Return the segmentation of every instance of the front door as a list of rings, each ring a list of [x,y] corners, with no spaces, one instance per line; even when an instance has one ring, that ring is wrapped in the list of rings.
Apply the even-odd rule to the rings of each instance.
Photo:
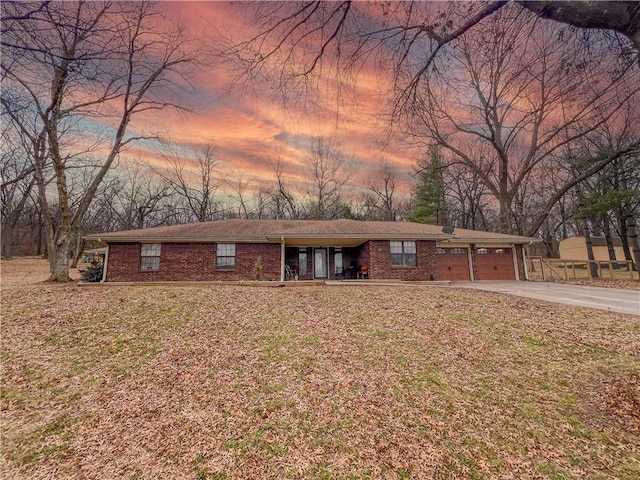
[[[319,279],[324,279],[328,277],[327,254],[327,248],[314,248],[314,278]]]

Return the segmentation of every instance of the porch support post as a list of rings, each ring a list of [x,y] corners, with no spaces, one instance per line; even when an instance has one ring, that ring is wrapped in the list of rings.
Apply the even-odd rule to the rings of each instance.
[[[109,244],[107,244],[107,248],[103,262],[103,273],[100,282],[103,283],[106,281],[107,277],[107,271],[109,252]]]
[[[470,281],[475,281],[472,250],[475,248],[475,244],[468,244],[468,262],[470,278]]]
[[[529,273],[527,263],[527,259],[524,244],[522,246],[522,253],[524,272],[525,276],[525,280],[530,280],[529,275]],[[574,274],[575,276],[575,269],[573,269]],[[532,243],[530,241],[529,245]]]
[[[285,245],[285,241],[283,236],[281,236],[281,276],[280,281],[284,281],[285,279],[285,258],[286,254]]]
[[[519,269],[518,265],[517,244],[512,244],[513,259],[514,265],[515,276],[515,280],[519,281],[520,279]],[[524,249],[522,249],[523,251],[523,257],[524,255]]]

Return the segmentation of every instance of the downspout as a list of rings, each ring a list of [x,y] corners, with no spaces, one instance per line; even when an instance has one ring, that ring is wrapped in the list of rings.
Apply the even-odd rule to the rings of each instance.
[[[281,276],[280,280],[282,283],[285,279],[285,241],[283,236],[281,236]]]
[[[106,282],[107,276],[107,268],[109,252],[109,244],[107,244],[107,248],[103,264],[103,271],[102,278],[100,282],[102,283]]]

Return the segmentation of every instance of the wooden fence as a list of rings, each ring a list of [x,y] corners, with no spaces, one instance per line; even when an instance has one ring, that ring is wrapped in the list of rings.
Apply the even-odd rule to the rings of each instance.
[[[549,280],[558,279],[567,281],[571,279],[575,280],[580,279],[592,279],[589,264],[595,264],[596,266],[599,278],[623,280],[621,279],[640,280],[639,273],[633,269],[633,262],[629,261],[593,261],[575,260],[553,259],[541,257],[529,257],[527,262],[529,277],[533,279],[541,278],[543,280]]]

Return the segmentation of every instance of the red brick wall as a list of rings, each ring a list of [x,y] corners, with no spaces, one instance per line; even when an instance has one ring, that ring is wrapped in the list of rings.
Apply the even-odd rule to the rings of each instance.
[[[264,278],[270,280],[280,280],[280,244],[258,244],[236,243],[236,264],[234,270],[216,270],[216,243],[163,243],[161,249],[160,269],[156,271],[140,271],[140,243],[114,243],[109,245],[109,253],[107,269],[107,279],[111,281],[206,281],[229,280],[254,280],[253,270],[257,256],[262,256]],[[389,242],[376,240],[367,242],[353,251],[357,256],[357,264],[369,266],[369,279],[431,280],[438,279],[437,256],[435,252],[435,241],[417,241],[417,267],[392,267]],[[521,281],[525,279],[522,246],[516,245],[517,262]],[[303,279],[313,279],[313,266],[312,249],[308,249],[308,273]],[[479,278],[474,245],[471,245],[475,280]],[[297,249],[287,252],[287,261],[297,262]],[[333,249],[330,250],[330,276],[333,277]]]
[[[140,243],[111,243],[109,247],[107,270],[107,281],[208,281],[231,280],[254,280],[253,270],[258,256],[262,258],[264,279],[280,280],[280,244],[259,244],[237,243],[235,266],[234,270],[216,270],[216,243],[163,243],[161,248],[160,265],[159,271],[140,271]]]
[[[389,241],[372,240],[366,243],[365,249],[371,262],[362,264],[369,264],[369,279],[396,279],[410,281],[427,281],[437,279],[437,263],[435,250],[436,246],[436,241],[420,240],[416,241],[417,259],[417,267],[395,267],[391,266],[390,246]]]

